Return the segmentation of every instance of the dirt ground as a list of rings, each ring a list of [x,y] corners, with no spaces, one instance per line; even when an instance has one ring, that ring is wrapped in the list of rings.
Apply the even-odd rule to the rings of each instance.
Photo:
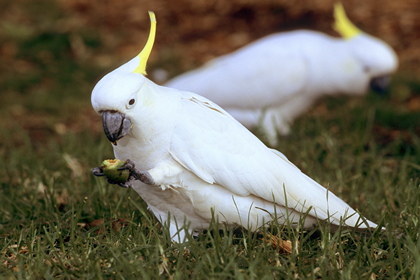
[[[148,32],[148,16],[146,11],[150,10],[156,13],[158,25],[155,49],[150,63],[158,66],[172,62],[177,64],[167,69],[171,74],[189,69],[199,65],[213,57],[229,52],[258,38],[276,32],[301,28],[321,31],[337,36],[331,27],[333,21],[332,14],[333,0],[281,0],[271,1],[233,0],[229,1],[221,0],[210,1],[206,0],[128,0],[122,1],[58,0],[63,8],[67,10],[69,16],[63,24],[63,28],[77,28],[89,27],[95,29],[108,47],[100,58],[103,65],[114,64],[114,59],[128,58],[142,48]],[[342,2],[349,17],[360,29],[389,43],[398,53],[400,60],[400,71],[416,75],[420,74],[419,66],[420,58],[420,19],[420,5],[418,0],[404,0],[400,1],[388,0],[377,1],[347,0]]]

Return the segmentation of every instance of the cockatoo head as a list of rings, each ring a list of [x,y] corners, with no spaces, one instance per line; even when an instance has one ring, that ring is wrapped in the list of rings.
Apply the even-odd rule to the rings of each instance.
[[[391,75],[395,72],[398,66],[398,59],[396,54],[390,46],[381,40],[365,33],[360,30],[350,22],[346,15],[343,7],[340,3],[336,3],[334,9],[335,22],[333,27],[344,39],[348,40],[348,43],[353,54],[358,60],[361,63],[366,75],[370,78],[370,86],[374,91],[383,92],[389,84]]]
[[[156,19],[153,12],[149,12],[151,23],[150,33],[146,44],[142,51],[134,58],[125,64],[104,76],[96,85],[93,90],[91,98],[92,105],[95,111],[102,115],[103,127],[106,135],[111,142],[115,144],[120,139],[126,135],[131,129],[132,124],[129,115],[136,105],[142,86],[147,80],[145,76],[146,72],[146,65],[153,46],[156,30]]]

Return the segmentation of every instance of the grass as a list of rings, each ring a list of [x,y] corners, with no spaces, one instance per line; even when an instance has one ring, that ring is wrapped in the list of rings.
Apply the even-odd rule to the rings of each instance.
[[[90,91],[95,82],[106,70],[95,67],[89,59],[74,59],[70,47],[73,34],[63,32],[52,36],[56,31],[42,14],[32,15],[39,24],[27,30],[22,26],[11,23],[7,26],[10,34],[0,33],[0,37],[8,44],[17,42],[15,57],[20,67],[2,64],[0,109],[0,153],[3,163],[0,172],[0,278],[5,279],[111,279],[297,279],[420,279],[420,113],[406,108],[409,101],[419,97],[420,80],[397,79],[390,95],[381,98],[371,94],[363,98],[328,98],[295,123],[291,135],[281,141],[279,148],[293,162],[309,175],[329,188],[371,220],[384,224],[388,231],[365,234],[351,231],[331,234],[325,226],[311,231],[294,230],[286,225],[272,224],[270,230],[264,229],[257,233],[211,226],[210,230],[184,245],[171,243],[167,230],[160,225],[134,191],[109,185],[101,178],[94,178],[89,170],[107,158],[113,158],[112,149],[102,131],[100,120],[90,107]],[[269,233],[290,242],[295,246],[290,254],[285,254],[266,240]],[[89,49],[101,48],[99,39],[85,31],[81,36]],[[60,10],[50,9],[53,18],[61,18]],[[11,34],[18,34],[20,38],[10,38]]]

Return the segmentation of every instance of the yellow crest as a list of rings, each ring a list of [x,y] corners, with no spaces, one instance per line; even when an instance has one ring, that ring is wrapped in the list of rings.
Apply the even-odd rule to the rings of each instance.
[[[335,4],[334,9],[334,15],[335,21],[333,27],[342,37],[346,39],[350,39],[361,33],[361,31],[355,26],[353,24],[347,17],[345,13],[344,9],[341,3],[340,4],[339,2]]]
[[[133,73],[137,73],[141,74],[146,75],[146,64],[152,50],[155,38],[156,30],[156,23],[157,23],[155,15],[153,12],[149,11],[150,23],[151,21],[150,31],[147,42],[146,43],[142,51],[137,55],[140,59],[139,64],[133,72]]]

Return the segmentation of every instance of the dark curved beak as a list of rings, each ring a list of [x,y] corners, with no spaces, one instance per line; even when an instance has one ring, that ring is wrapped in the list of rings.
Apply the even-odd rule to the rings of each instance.
[[[130,131],[131,127],[131,121],[123,114],[117,111],[103,111],[100,112],[102,116],[103,128],[106,135],[110,142],[116,145],[118,140],[122,138]]]
[[[370,88],[374,91],[380,94],[382,94],[386,93],[386,91],[390,83],[391,79],[391,77],[389,76],[383,76],[379,77],[376,77],[371,79],[370,84]]]

